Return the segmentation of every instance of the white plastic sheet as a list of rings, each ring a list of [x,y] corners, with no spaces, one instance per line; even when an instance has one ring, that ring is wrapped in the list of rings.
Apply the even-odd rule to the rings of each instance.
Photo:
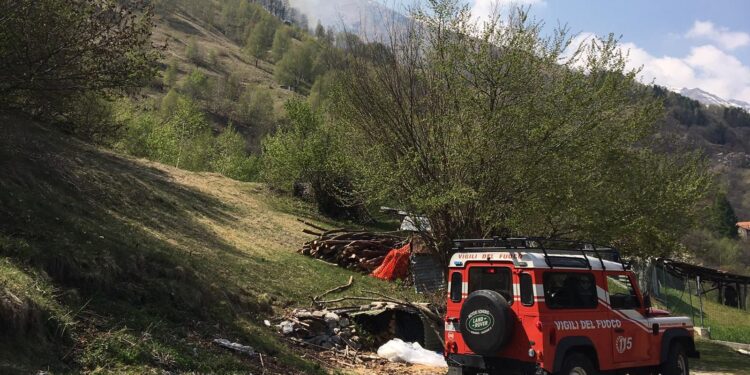
[[[399,339],[393,339],[380,347],[377,352],[378,356],[385,358],[393,362],[404,362],[414,364],[418,364],[435,367],[448,367],[444,358],[441,354],[423,348],[417,343],[407,343]]]

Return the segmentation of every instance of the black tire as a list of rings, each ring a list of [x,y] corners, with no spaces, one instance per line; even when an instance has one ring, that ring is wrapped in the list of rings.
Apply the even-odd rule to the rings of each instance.
[[[513,317],[507,301],[500,293],[490,290],[478,290],[471,293],[464,302],[460,314],[460,321],[459,325],[463,340],[474,353],[489,356],[497,354],[498,350],[510,340],[513,327]]]
[[[660,375],[689,375],[689,367],[687,354],[682,344],[678,342],[673,342],[670,346],[666,361],[661,364],[660,369]]]
[[[595,375],[599,373],[590,359],[582,353],[574,352],[566,356],[561,369],[554,375]]]

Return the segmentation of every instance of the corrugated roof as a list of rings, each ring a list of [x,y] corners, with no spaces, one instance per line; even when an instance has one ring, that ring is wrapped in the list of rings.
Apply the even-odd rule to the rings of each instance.
[[[746,230],[750,230],[750,221],[745,221],[747,222],[737,222],[736,226]]]

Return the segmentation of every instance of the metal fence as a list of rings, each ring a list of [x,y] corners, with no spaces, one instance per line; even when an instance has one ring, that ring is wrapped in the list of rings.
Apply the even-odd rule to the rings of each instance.
[[[745,343],[750,343],[750,312],[748,306],[747,285],[736,285],[718,284],[713,281],[701,280],[700,276],[691,277],[673,272],[658,261],[634,266],[634,271],[638,274],[640,286],[651,294],[654,307],[668,310],[672,313],[691,317],[695,326],[708,328],[712,339]]]

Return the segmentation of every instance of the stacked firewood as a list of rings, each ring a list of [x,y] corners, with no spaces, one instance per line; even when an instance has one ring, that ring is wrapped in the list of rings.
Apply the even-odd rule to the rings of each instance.
[[[391,233],[381,232],[372,232],[361,230],[333,229],[326,229],[310,223],[303,222],[315,230],[306,229],[302,231],[319,237],[305,243],[299,252],[306,255],[347,268],[369,273],[381,265],[385,257],[390,250],[404,246],[405,239]]]

